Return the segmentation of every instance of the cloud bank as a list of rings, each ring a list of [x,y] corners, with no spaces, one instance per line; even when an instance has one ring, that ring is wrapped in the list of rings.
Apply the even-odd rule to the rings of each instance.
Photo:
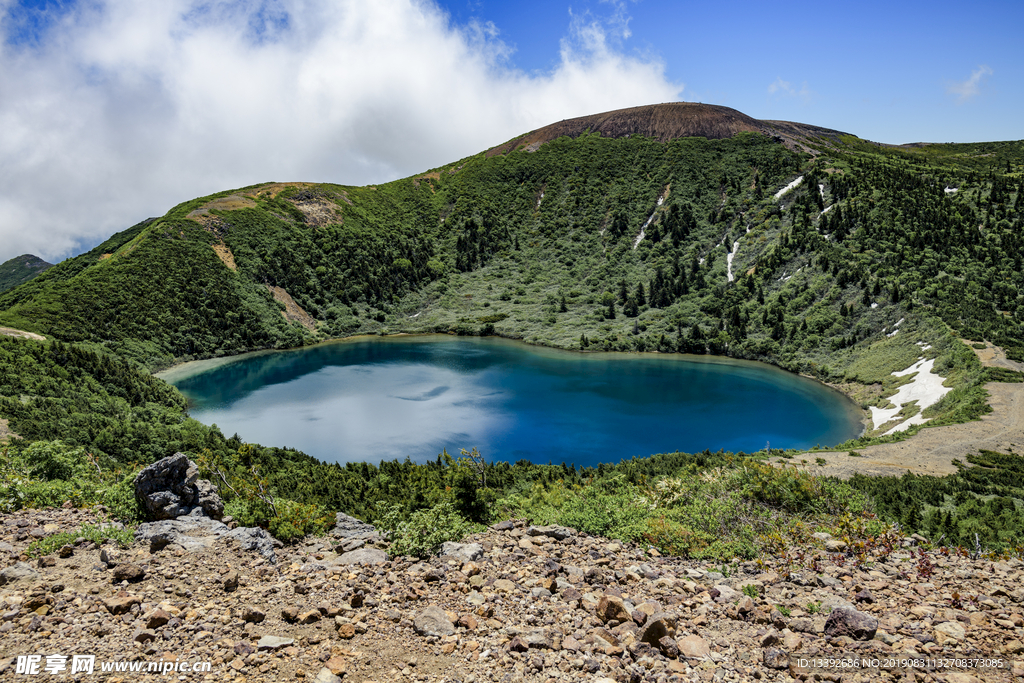
[[[118,0],[81,0],[57,14],[37,15],[0,1],[0,130],[0,261],[28,251],[51,261],[73,254],[77,249],[192,197],[263,181],[308,180],[362,185],[402,177],[469,155],[552,121],[611,109],[679,99],[683,87],[668,80],[660,60],[632,56],[623,48],[622,18],[571,17],[556,66],[547,73],[526,74],[511,65],[511,50],[491,23],[455,27],[438,7],[427,0],[263,0],[167,0],[157,4]]]

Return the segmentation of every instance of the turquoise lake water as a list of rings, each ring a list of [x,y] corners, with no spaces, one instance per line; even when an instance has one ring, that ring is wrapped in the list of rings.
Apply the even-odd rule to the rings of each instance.
[[[716,450],[755,452],[765,447],[780,448],[836,444],[860,434],[862,413],[852,401],[826,386],[764,364],[698,356],[605,353],[585,354],[540,348],[497,338],[463,338],[432,336],[361,338],[282,352],[268,352],[190,364],[161,374],[191,400],[190,415],[205,424],[215,424],[228,436],[236,433],[245,441],[300,450],[326,462],[434,459],[443,448],[455,456],[461,448],[478,448],[488,459],[588,466],[662,452]]]

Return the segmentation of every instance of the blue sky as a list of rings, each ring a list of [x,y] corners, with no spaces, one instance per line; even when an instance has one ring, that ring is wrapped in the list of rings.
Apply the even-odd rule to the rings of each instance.
[[[365,184],[394,179],[447,163],[558,119],[649,103],[684,100],[727,105],[757,118],[791,120],[831,127],[884,143],[1024,139],[1024,53],[1018,36],[1024,23],[1024,3],[862,2],[857,4],[633,1],[525,2],[402,0],[165,0],[157,4],[122,0],[0,0],[0,244],[0,262],[27,251],[53,261],[78,253],[115,232],[192,197],[263,181],[305,180]]]
[[[558,62],[559,43],[573,17],[600,17],[622,53],[663,62],[667,81],[684,85],[681,99],[728,105],[756,117],[792,120],[841,129],[882,143],[1024,139],[1024,41],[1024,2],[883,2],[837,3],[796,1],[775,4],[744,2],[669,2],[645,0],[634,2],[498,2],[490,0],[451,0],[442,4],[456,23],[491,22],[499,31],[499,37],[514,49],[510,59],[520,69],[543,72]],[[628,37],[614,36],[616,26],[628,30]]]

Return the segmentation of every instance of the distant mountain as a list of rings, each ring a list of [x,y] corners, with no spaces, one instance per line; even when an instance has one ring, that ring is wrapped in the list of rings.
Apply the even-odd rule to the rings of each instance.
[[[25,254],[9,260],[0,265],[0,292],[5,291],[30,280],[42,273],[53,265],[31,254]]]
[[[742,132],[754,132],[785,141],[789,147],[800,148],[808,137],[814,136],[836,140],[845,133],[829,129],[783,121],[758,120],[728,107],[698,103],[677,102],[636,107],[564,120],[544,127],[488,150],[487,155],[503,154],[515,149],[534,150],[542,144],[564,136],[576,138],[585,133],[593,133],[609,138],[615,138],[639,135],[663,142],[690,137],[713,139],[730,138]]]

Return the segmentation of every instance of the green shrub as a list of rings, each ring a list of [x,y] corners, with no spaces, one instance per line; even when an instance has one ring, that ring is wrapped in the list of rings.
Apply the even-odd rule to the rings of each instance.
[[[0,512],[7,513],[17,510],[23,507],[25,503],[24,487],[28,484],[29,479],[23,468],[17,466],[13,460],[10,447],[4,447],[0,455],[0,506]]]
[[[266,525],[273,513],[269,507],[264,501],[257,499],[246,499],[239,497],[229,499],[225,504],[224,514],[233,517],[241,526],[252,527]]]
[[[87,470],[88,464],[85,448],[68,446],[61,441],[38,441],[31,444],[21,452],[21,458],[27,467],[30,477],[43,479],[48,481],[59,480],[68,481]]]
[[[85,491],[73,482],[59,480],[47,481],[31,480],[23,487],[24,499],[24,506],[35,508],[58,507],[69,501],[76,507],[81,507],[88,502],[93,502],[96,497],[95,488]]]
[[[136,472],[132,471],[127,474],[116,484],[107,488],[102,494],[102,503],[107,507],[112,518],[125,522],[134,522],[142,520],[142,510],[135,494],[134,481]]]
[[[655,547],[664,554],[676,556],[694,557],[702,554],[715,540],[714,535],[698,530],[692,530],[673,520],[662,516],[647,519],[647,528],[643,535],[644,540]]]
[[[407,520],[403,520],[402,508],[398,505],[378,504],[378,516],[374,521],[374,525],[386,534],[391,543],[390,549],[392,555],[408,555],[424,558],[437,553],[444,542],[461,540],[471,529],[471,524],[456,512],[452,503],[445,500],[431,508],[412,513]]]
[[[284,542],[290,542],[309,535],[324,534],[333,522],[332,516],[322,506],[315,504],[305,504],[282,498],[277,498],[274,503],[278,514],[270,519],[268,523],[268,530],[276,538]]]
[[[617,478],[596,486],[592,486],[583,491],[573,491],[568,495],[558,516],[558,523],[574,528],[584,533],[624,540],[634,540],[640,538],[646,529],[646,520],[650,512],[645,506],[637,504],[635,487],[628,487],[618,492],[611,492],[617,489],[621,489],[623,485]]]
[[[75,530],[51,535],[32,541],[25,553],[32,557],[37,557],[50,554],[80,538],[84,538],[97,544],[101,544],[108,539],[113,540],[119,547],[126,548],[134,542],[134,527],[119,528],[112,525],[104,526],[93,524],[87,524]]]
[[[758,589],[756,585],[752,584],[745,584],[742,589],[743,594],[753,599],[759,598],[760,594]]]

